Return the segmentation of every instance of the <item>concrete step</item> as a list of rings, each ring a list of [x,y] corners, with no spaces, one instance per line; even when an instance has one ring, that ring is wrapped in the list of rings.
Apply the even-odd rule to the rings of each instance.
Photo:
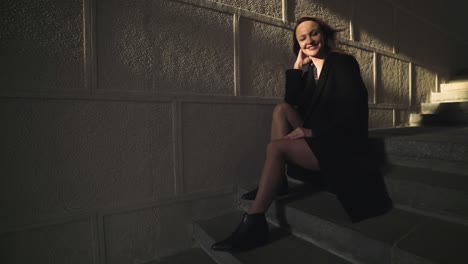
[[[383,171],[385,181],[392,198],[399,207],[417,211],[438,218],[460,223],[468,223],[468,170],[463,171],[465,174],[458,172],[452,172],[433,170],[422,167],[413,167],[398,165],[388,165]],[[289,178],[289,187],[288,194],[279,197],[276,199],[294,199],[294,197],[301,196],[305,192],[316,192],[320,189],[314,189],[314,183],[305,178],[301,181]],[[241,194],[253,188],[240,188],[238,195],[240,200]],[[315,177],[311,174],[310,177],[303,176],[309,178]]]
[[[431,101],[432,103],[441,102],[461,102],[468,101],[468,90],[453,90],[449,91],[446,91],[438,93],[431,93]]]
[[[459,80],[448,83],[442,84],[441,83],[440,88],[441,88],[439,93],[431,93],[431,102],[435,103],[438,102],[459,102],[468,101],[468,80]]]
[[[468,241],[468,226],[444,221],[399,209],[394,209],[385,215],[377,217],[353,224],[348,218],[335,196],[325,192],[307,194],[300,199],[287,199],[277,200],[271,207],[267,214],[270,221],[289,226],[293,233],[304,237],[331,252],[335,252],[356,263],[376,263],[380,264],[401,263],[468,263],[468,252],[464,249]],[[250,202],[241,200],[241,207],[245,210],[250,206]]]
[[[399,207],[417,211],[433,217],[443,219],[457,223],[464,223],[468,225],[468,169],[462,173],[433,170],[422,167],[413,167],[397,165],[388,165],[383,170],[384,178],[388,189],[393,200]],[[289,187],[288,194],[279,197],[276,199],[293,199],[301,196],[305,193],[311,193],[321,191],[317,188],[314,188],[314,183],[307,180],[315,175],[304,176],[303,181],[301,181],[289,178]],[[241,187],[238,194],[239,199],[246,189]]]
[[[254,264],[262,263],[275,264],[281,264],[288,263],[295,264],[304,263],[312,261],[315,263],[327,263],[348,264],[351,263],[306,241],[293,235],[284,229],[273,226],[270,226],[270,236],[268,244],[253,250],[232,254],[224,252],[214,251],[210,249],[211,245],[217,241],[225,238],[232,233],[241,220],[243,212],[239,210],[210,219],[198,221],[194,224],[194,236],[204,250],[215,259],[217,263],[229,264],[233,263]]]
[[[423,158],[402,157],[397,155],[386,155],[386,161],[388,164],[395,165],[410,167],[428,169],[435,171],[444,172],[462,175],[468,175],[468,163],[463,163],[451,161],[427,159]]]
[[[410,127],[408,128],[399,128],[379,130],[374,130],[370,132],[371,145],[376,156],[380,156],[381,160],[389,156],[395,156],[422,159],[447,161],[459,163],[468,163],[468,127],[435,128],[431,127]]]
[[[423,103],[421,106],[421,113],[424,114],[446,114],[444,113],[450,114],[462,112],[464,113],[468,113],[468,102],[450,102],[446,103]]]
[[[409,126],[412,127],[419,126],[417,127],[424,126],[431,126],[446,127],[464,125],[468,124],[468,114],[461,113],[457,113],[452,115],[444,114],[443,115],[437,114],[423,114],[411,113],[409,117]]]
[[[446,127],[464,125],[468,125],[468,114],[460,113],[449,114],[445,113],[446,114],[410,114],[410,120],[409,125],[413,127],[414,126],[439,126]]]
[[[428,169],[399,166],[394,166],[384,174],[386,183],[391,196],[395,204],[399,205],[403,208],[413,208],[432,216],[448,220],[453,222],[466,223],[468,226],[468,177],[465,175],[436,171]]]
[[[425,103],[421,105],[421,114],[410,114],[410,126],[447,126],[468,125],[468,102],[464,101],[465,102],[449,102],[429,103]]]
[[[412,117],[413,121],[410,120],[411,125],[428,126],[447,126],[464,125],[468,124],[468,102],[464,101],[465,102],[447,102],[425,103],[421,105],[421,116],[413,115]]]
[[[441,92],[460,91],[468,91],[468,80],[456,80],[458,81],[454,81],[447,83],[440,84]]]
[[[191,248],[171,256],[164,257],[159,260],[157,260],[145,263],[146,264],[217,264],[205,251],[200,248],[196,247],[197,248]]]

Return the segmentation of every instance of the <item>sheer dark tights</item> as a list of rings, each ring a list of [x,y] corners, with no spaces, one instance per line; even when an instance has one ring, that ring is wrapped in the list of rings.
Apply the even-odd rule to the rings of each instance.
[[[248,212],[249,214],[258,213],[262,213],[266,211],[273,201],[280,185],[281,181],[284,176],[285,164],[287,160],[304,168],[311,170],[319,170],[319,165],[315,156],[304,139],[294,139],[296,140],[283,139],[291,130],[301,126],[303,122],[295,109],[290,105],[284,102],[276,105],[273,112],[271,131],[271,140],[267,147],[266,154],[266,158],[260,179],[259,186],[256,198]]]

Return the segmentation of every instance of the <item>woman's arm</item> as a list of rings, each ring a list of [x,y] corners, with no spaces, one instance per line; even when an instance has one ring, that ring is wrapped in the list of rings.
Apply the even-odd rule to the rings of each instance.
[[[302,70],[292,69],[290,69],[286,71],[286,83],[284,101],[291,105],[298,105],[301,97],[303,93],[306,82],[305,77],[304,79]]]
[[[307,65],[311,63],[311,59],[304,54],[300,49],[296,60],[292,69],[286,71],[286,89],[284,99],[286,102],[292,105],[299,105],[299,100],[303,93],[306,83],[306,78],[307,74],[303,74],[302,68]]]

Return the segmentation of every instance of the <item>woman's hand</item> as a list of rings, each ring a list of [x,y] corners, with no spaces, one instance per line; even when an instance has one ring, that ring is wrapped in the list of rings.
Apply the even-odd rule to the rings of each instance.
[[[282,138],[285,139],[296,139],[306,137],[312,137],[313,134],[311,129],[307,129],[302,127],[299,127],[297,128],[287,135]]]
[[[294,69],[298,69],[302,70],[302,68],[303,66],[308,64],[311,63],[311,59],[302,52],[302,50],[299,50],[298,55],[296,61],[294,65]]]

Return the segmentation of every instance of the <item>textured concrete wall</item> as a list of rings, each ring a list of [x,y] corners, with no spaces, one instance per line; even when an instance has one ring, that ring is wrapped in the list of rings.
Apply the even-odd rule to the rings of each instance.
[[[295,57],[293,53],[290,30],[254,21],[246,18],[240,20],[240,62],[241,94],[248,96],[271,97],[281,97],[284,92],[284,74],[285,70],[292,67],[294,62]]]
[[[436,83],[437,81],[437,75],[432,71],[418,65],[414,65],[413,70],[413,80],[411,97],[412,101],[411,104],[414,106],[419,106],[423,103],[430,103],[430,93],[436,91],[437,87]]]
[[[397,38],[397,43],[404,41],[401,46],[400,52],[408,54],[420,54],[419,59],[424,63],[428,62],[447,65],[452,72],[462,69],[468,69],[468,63],[466,59],[468,56],[468,35],[466,14],[468,11],[468,2],[455,0],[441,1],[436,1],[414,0],[409,1],[403,0],[390,0],[397,8],[396,13],[397,29],[403,28],[407,30],[398,31],[402,38]]]
[[[352,8],[353,0],[288,0],[287,2],[288,20],[293,23],[299,18],[303,16],[315,16],[326,20],[329,24],[338,29],[343,30],[337,35],[340,37],[346,39],[350,39],[350,21],[352,14]]]
[[[188,103],[182,105],[183,141],[183,158],[184,192],[190,193],[211,190],[221,190],[227,187],[235,189],[237,179],[258,178],[264,156],[265,147],[268,142],[269,129],[272,109],[271,105],[255,105],[235,104],[237,105]],[[226,140],[228,134],[230,139]]]
[[[382,102],[382,103],[408,106],[410,93],[409,86],[409,73],[410,75],[409,66],[407,62],[383,55],[377,56],[377,85],[379,88],[377,95],[377,102]]]
[[[342,49],[356,56],[369,94],[371,128],[407,125],[409,112],[417,111],[420,103],[429,101],[430,91],[435,90],[440,70],[449,62],[444,51],[431,56],[433,49],[414,45],[415,41],[428,41],[435,32],[425,21],[400,8],[404,2],[297,0],[263,2],[259,1],[190,0],[138,1],[83,0],[7,1],[1,3],[0,32],[0,125],[0,167],[2,175],[0,179],[0,263],[142,263],[191,246],[191,222],[234,208],[237,188],[255,185],[261,170],[269,135],[271,111],[283,95],[284,73],[294,62],[291,39],[292,21],[303,15],[317,15],[344,31],[339,34]],[[433,39],[434,46],[447,45],[440,39]]]
[[[282,18],[282,0],[259,1],[257,0],[211,0],[209,1],[220,3],[249,11],[263,15],[272,17],[280,19]]]
[[[76,219],[65,223],[55,224],[49,224],[44,227],[32,228],[0,235],[0,260],[4,263],[98,263],[99,256],[99,252],[97,251],[98,239],[96,231],[96,224],[93,218]]]
[[[368,99],[369,103],[375,103],[375,96],[376,84],[374,80],[374,52],[356,48],[351,46],[345,45],[341,45],[338,47],[348,53],[352,54],[357,60],[360,66],[361,74],[366,87],[368,91]]]
[[[0,224],[14,225],[20,222],[39,220],[45,216],[64,216],[74,211],[87,211],[119,205],[153,200],[157,201],[174,195],[174,182],[172,109],[170,103],[143,102],[95,101],[32,99],[2,99],[0,105],[3,128],[0,133],[1,146],[10,146],[0,150],[2,159],[0,161],[4,184],[0,186],[2,195],[1,207],[5,213],[0,218]],[[17,200],[17,196],[26,198]]]
[[[234,95],[233,80],[233,49],[232,16],[227,14],[175,2],[165,1],[119,1],[99,0],[97,4],[97,16],[98,89],[115,90],[137,90],[149,92],[211,94]]]
[[[354,35],[354,39],[359,42],[373,48],[389,52],[393,52],[393,47],[395,43],[395,35],[397,30],[394,26],[394,16],[393,11],[394,7],[389,3],[384,1],[364,0],[356,0],[355,2],[353,18],[353,23],[355,26]]]
[[[84,46],[83,13],[83,4],[80,0],[60,1],[51,0],[39,1],[26,1],[6,0],[1,3],[0,30],[0,55],[1,59],[0,68],[0,79],[2,83],[1,90],[43,92],[51,90],[85,90]]]

